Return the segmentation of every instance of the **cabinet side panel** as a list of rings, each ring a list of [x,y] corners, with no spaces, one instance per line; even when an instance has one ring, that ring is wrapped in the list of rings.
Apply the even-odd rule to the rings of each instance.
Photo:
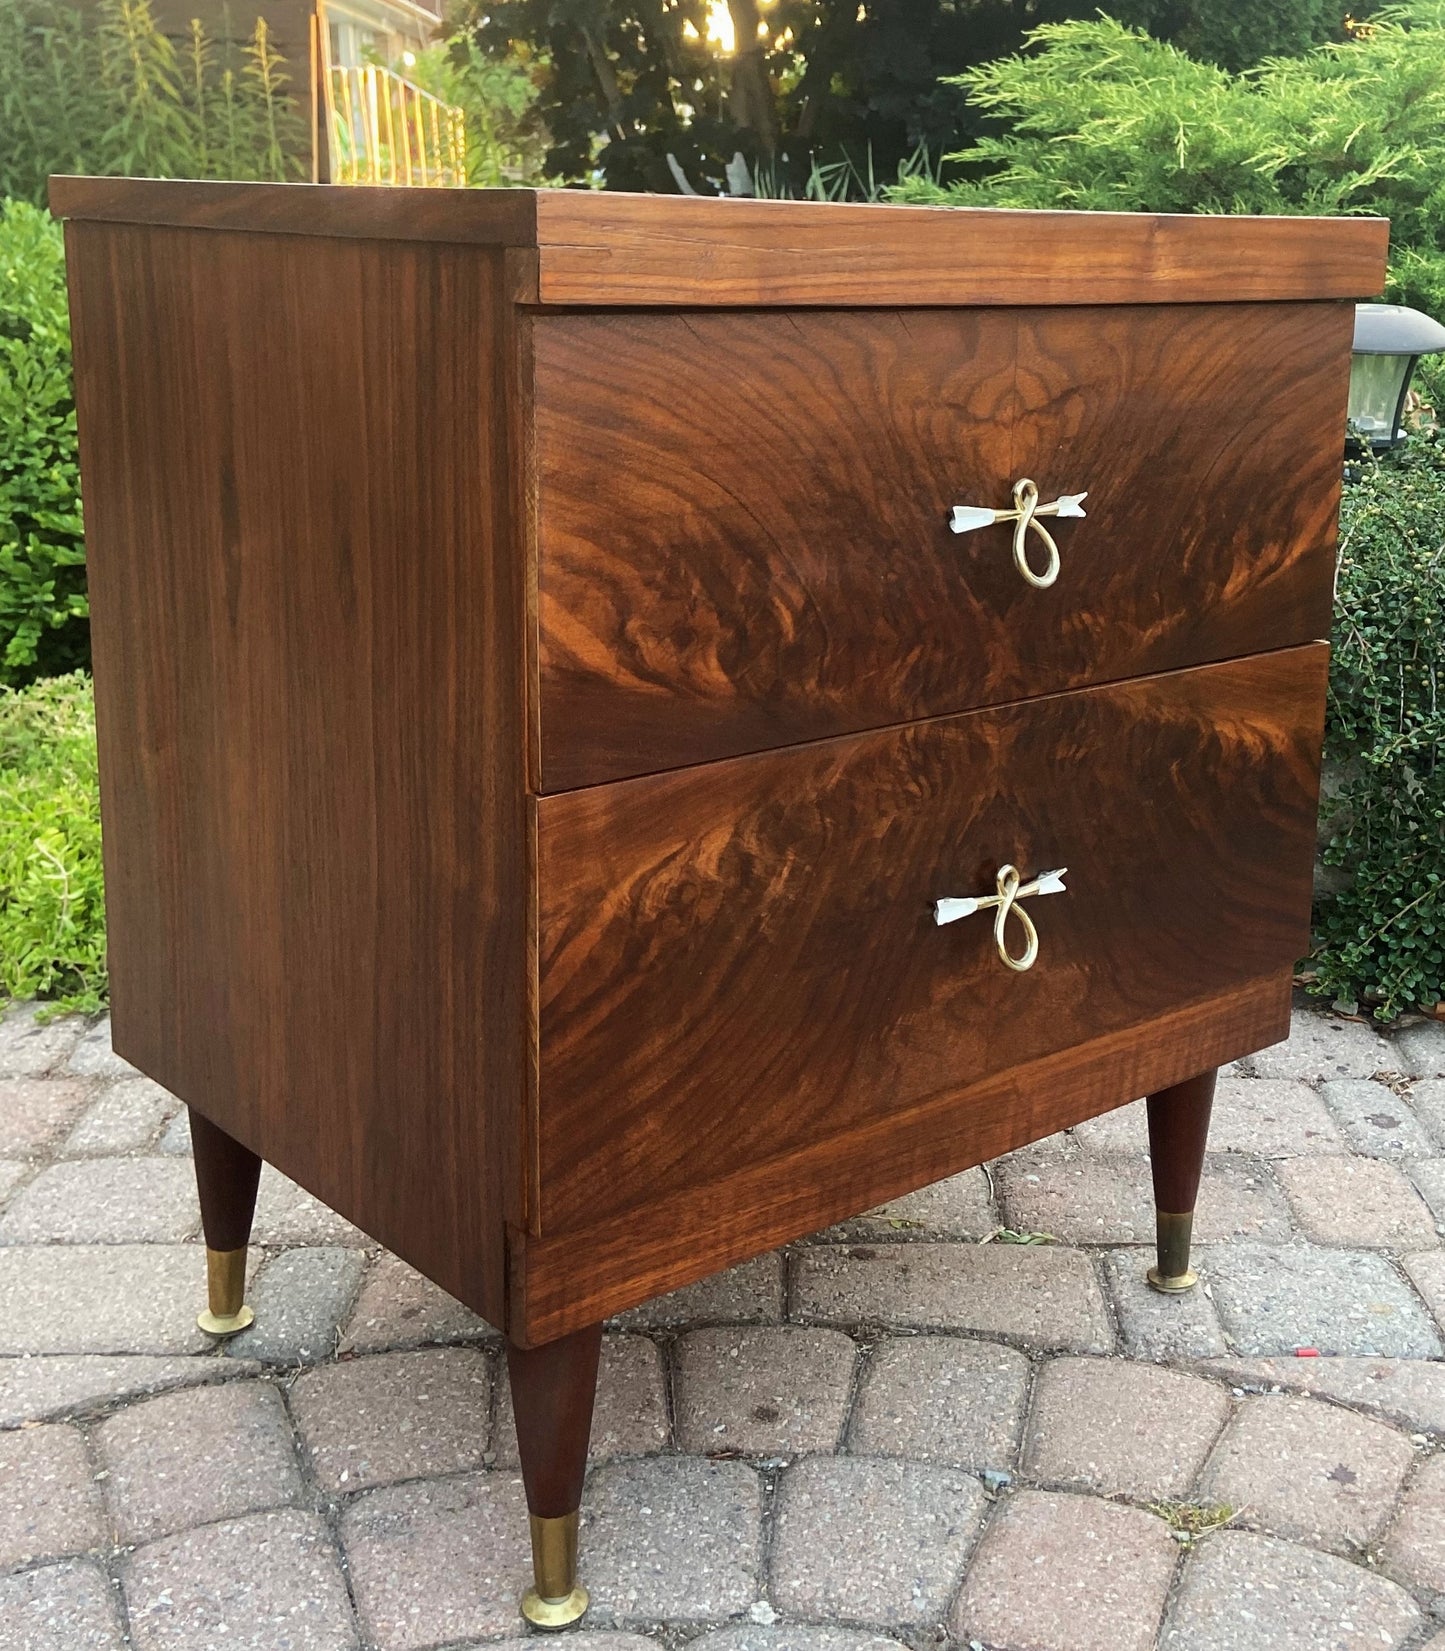
[[[68,242],[92,602],[116,1049],[478,1311],[503,1322],[504,1220],[523,1214],[517,1146],[526,1077],[523,959],[529,860],[522,745],[522,582],[506,484],[506,316],[499,253],[464,247],[71,223]]]

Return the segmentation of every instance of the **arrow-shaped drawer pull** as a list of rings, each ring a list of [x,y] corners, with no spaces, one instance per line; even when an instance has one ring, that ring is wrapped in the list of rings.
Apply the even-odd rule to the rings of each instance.
[[[983,897],[938,899],[934,905],[935,924],[939,926],[970,916],[981,910],[996,908],[994,939],[999,955],[1007,967],[1018,972],[1026,971],[1033,966],[1038,954],[1038,934],[1027,912],[1016,902],[1032,896],[1067,892],[1063,881],[1067,868],[1044,873],[1027,883],[1022,883],[1018,870],[1009,863],[1000,867],[996,875],[997,894]],[[1009,953],[1005,935],[1005,925],[1011,913],[1018,919],[1025,933],[1026,945],[1024,953],[1018,958]]]
[[[1062,496],[1050,503],[1039,505],[1037,484],[1029,478],[1022,478],[1013,487],[1014,509],[1001,511],[971,506],[954,506],[949,523],[952,532],[963,533],[1004,522],[1014,521],[1013,558],[1020,573],[1033,587],[1046,588],[1056,582],[1060,569],[1059,551],[1053,537],[1037,518],[1044,516],[1084,518],[1086,513],[1081,507],[1088,491]],[[1048,551],[1048,564],[1043,574],[1035,574],[1027,559],[1027,534],[1031,530],[1040,537]]]

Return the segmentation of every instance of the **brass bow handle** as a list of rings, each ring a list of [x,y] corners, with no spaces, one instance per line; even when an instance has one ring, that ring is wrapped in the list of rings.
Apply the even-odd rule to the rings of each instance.
[[[1028,914],[1017,902],[1032,896],[1067,892],[1063,881],[1067,868],[1044,873],[1024,884],[1017,869],[1009,863],[999,867],[996,877],[997,894],[983,897],[938,899],[934,905],[935,924],[939,926],[970,916],[981,910],[995,908],[994,941],[1000,957],[1007,967],[1017,972],[1024,972],[1032,967],[1038,956],[1038,934]],[[1006,938],[1006,922],[1011,913],[1017,919],[1024,930],[1026,945],[1023,954],[1015,958],[1009,951]]]
[[[960,534],[1003,522],[1014,521],[1013,559],[1022,577],[1035,588],[1048,588],[1057,580],[1061,566],[1058,548],[1052,536],[1038,518],[1045,516],[1084,518],[1086,513],[1081,507],[1088,491],[1062,496],[1049,503],[1040,505],[1037,485],[1031,478],[1021,478],[1013,487],[1014,509],[1002,511],[970,506],[954,506],[949,524],[952,531]],[[1048,562],[1043,574],[1035,573],[1027,559],[1027,535],[1031,530],[1038,535],[1048,552]]]

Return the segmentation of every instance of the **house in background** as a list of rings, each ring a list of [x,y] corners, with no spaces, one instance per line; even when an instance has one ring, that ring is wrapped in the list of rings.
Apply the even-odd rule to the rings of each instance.
[[[410,81],[406,73],[417,53],[436,41],[441,31],[440,0],[434,0],[438,10],[407,0],[313,0],[310,24],[314,114],[313,177],[320,181],[384,184],[459,185],[466,183],[466,135],[462,112]]]
[[[331,65],[338,68],[356,68],[373,61],[396,67],[405,65],[408,54],[414,55],[437,41],[441,25],[440,0],[433,6],[406,0],[316,0],[316,4],[306,5],[303,0],[288,0],[302,12],[320,12],[325,19]]]

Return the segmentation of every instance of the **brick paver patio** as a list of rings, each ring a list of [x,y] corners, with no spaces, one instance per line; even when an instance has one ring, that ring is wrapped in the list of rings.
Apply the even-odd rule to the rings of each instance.
[[[608,1331],[582,1533],[593,1610],[572,1651],[873,1651],[953,1645],[999,1651],[1445,1651],[1445,1023],[1394,1034],[1300,1008],[1291,1038],[1223,1078],[1197,1224],[1202,1290],[1170,1300],[1143,1286],[1153,1220],[1140,1104],[629,1314]],[[204,1277],[183,1113],[111,1054],[106,1023],[37,1025],[18,1008],[0,1019],[0,1651],[422,1651],[520,1640],[527,1524],[496,1337],[469,1314],[300,1190],[268,1171],[256,1223],[255,1328],[218,1350],[194,1328]],[[1011,1244],[999,1230],[1054,1234],[1051,1244]]]

